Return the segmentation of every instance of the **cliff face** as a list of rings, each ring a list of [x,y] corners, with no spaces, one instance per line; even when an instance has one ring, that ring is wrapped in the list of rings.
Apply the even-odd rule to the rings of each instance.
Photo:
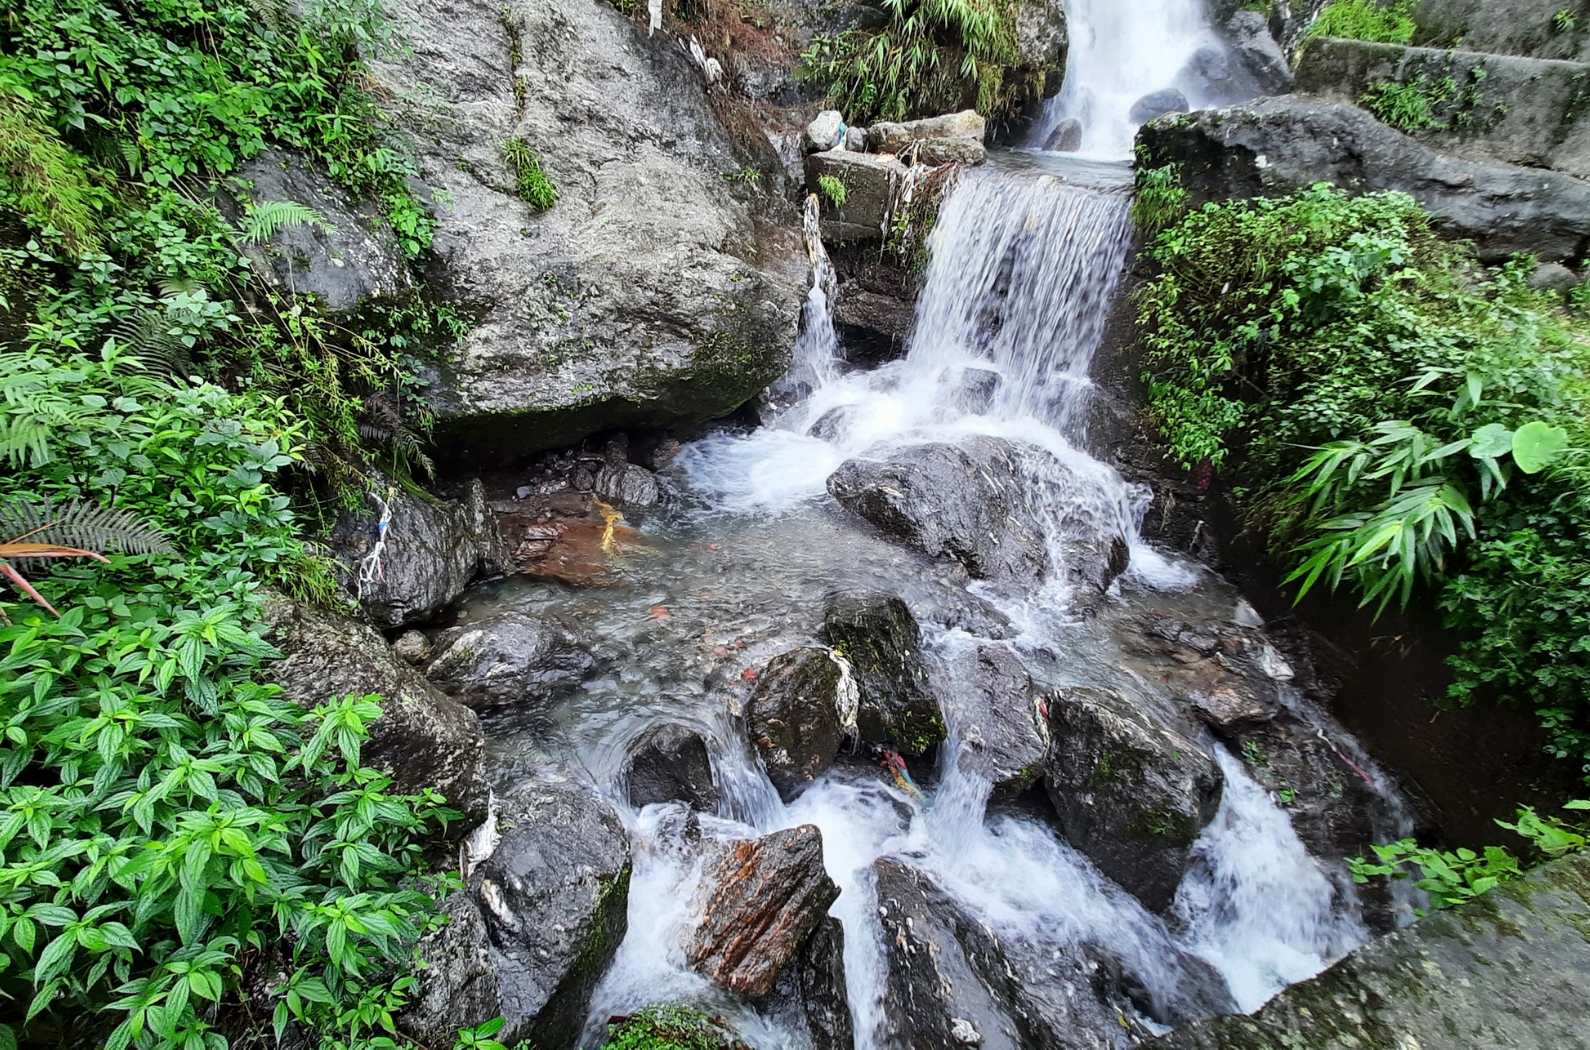
[[[396,13],[408,22],[411,53],[378,69],[389,109],[414,142],[427,195],[439,222],[427,283],[435,293],[460,304],[478,321],[453,358],[432,376],[441,452],[480,464],[575,440],[596,429],[704,419],[732,410],[785,370],[798,310],[800,267],[784,268],[795,240],[759,238],[748,191],[729,178],[742,171],[727,134],[708,103],[704,75],[672,38],[646,29],[596,0],[551,4],[456,0],[424,5],[408,0]],[[537,212],[517,186],[526,147],[560,194],[552,208]]]

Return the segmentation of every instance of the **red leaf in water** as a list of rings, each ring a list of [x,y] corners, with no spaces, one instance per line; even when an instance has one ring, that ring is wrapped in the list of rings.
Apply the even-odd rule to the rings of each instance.
[[[715,657],[721,658],[727,655],[727,647],[723,646],[718,646],[714,648],[713,653]]]
[[[753,681],[758,677],[757,673],[754,669],[748,668],[742,672],[742,680],[747,681]]]
[[[653,606],[650,611],[650,617],[659,620],[667,617],[671,614],[665,606]]]

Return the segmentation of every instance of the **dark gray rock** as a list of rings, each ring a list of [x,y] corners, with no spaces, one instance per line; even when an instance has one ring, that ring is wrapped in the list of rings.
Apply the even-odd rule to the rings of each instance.
[[[1169,658],[1158,678],[1175,701],[1218,734],[1228,739],[1236,732],[1272,722],[1281,713],[1280,684],[1294,679],[1293,669],[1259,630],[1230,624],[1192,624],[1153,613],[1141,620],[1129,645],[1135,650]]]
[[[1283,991],[1252,1016],[1225,1016],[1187,1026],[1144,1045],[1159,1050],[1265,1050],[1270,1047],[1304,1045],[1314,1050],[1384,1047],[1397,1050],[1490,1047],[1548,1050],[1585,1045],[1584,1019],[1590,1012],[1590,870],[1590,853],[1543,864],[1520,882],[1499,887],[1460,908],[1434,913],[1405,929],[1371,941],[1318,975]]]
[[[956,385],[953,400],[956,410],[968,414],[984,414],[990,409],[1003,381],[1000,373],[989,369],[966,368],[961,370],[954,381]]]
[[[841,677],[839,667],[822,648],[801,648],[776,656],[761,673],[745,711],[748,736],[756,748],[768,777],[785,801],[792,801],[819,775],[831,765],[838,752],[844,733],[836,700]]]
[[[708,889],[701,920],[694,935],[689,956],[692,965],[719,986],[752,998],[767,994],[812,932],[816,930],[840,892],[824,868],[821,831],[814,825],[804,825],[755,840],[730,844],[715,864],[710,860],[703,880]]]
[[[392,644],[393,651],[405,662],[413,666],[421,665],[429,658],[433,650],[432,642],[423,632],[416,630],[409,630],[400,635]]]
[[[391,518],[379,568],[366,583],[359,583],[361,560],[371,553],[378,538],[379,512],[372,506],[366,513],[340,521],[332,533],[332,551],[349,569],[345,590],[358,599],[362,614],[378,627],[387,628],[426,621],[444,610],[479,576],[501,571],[505,561],[496,517],[488,506],[480,481],[472,481],[457,500],[426,500],[400,490],[389,496]]]
[[[649,804],[682,801],[698,811],[713,813],[721,797],[714,780],[708,748],[700,735],[682,726],[668,724],[647,729],[631,744],[627,767],[628,797],[631,805],[638,808]]]
[[[1246,9],[1233,12],[1223,23],[1222,33],[1239,75],[1245,75],[1248,83],[1239,85],[1241,90],[1248,90],[1250,85],[1254,94],[1268,95],[1285,93],[1291,89],[1294,82],[1292,67],[1282,46],[1272,34],[1268,20],[1261,12]]]
[[[902,599],[893,594],[836,592],[827,595],[823,632],[825,640],[850,663],[859,691],[858,728],[861,741],[883,745],[908,756],[923,756],[945,738],[946,727],[938,704],[931,690],[922,654],[919,626]]]
[[[430,680],[464,703],[478,709],[504,705],[543,702],[579,685],[596,664],[592,655],[573,632],[562,624],[521,614],[503,613],[443,632],[436,640],[436,654],[425,671]]]
[[[360,755],[363,764],[388,771],[394,777],[394,791],[416,794],[429,787],[446,797],[450,806],[477,817],[485,816],[487,791],[481,773],[484,736],[476,713],[443,694],[399,658],[381,636],[370,627],[337,614],[315,609],[277,594],[268,597],[263,616],[267,638],[285,657],[264,666],[265,679],[281,686],[287,699],[306,707],[350,695],[379,695],[383,716],[372,723]]]
[[[1046,763],[1046,787],[1067,841],[1094,861],[1098,868],[1155,912],[1168,908],[1188,864],[1190,847],[1218,809],[1224,778],[1218,765],[1204,749],[1114,691],[1069,686],[1048,695],[1050,748]]]
[[[808,435],[827,441],[832,442],[842,437],[850,423],[856,415],[856,405],[839,405],[827,411],[808,428]]]
[[[421,942],[420,994],[399,1021],[404,1031],[424,1045],[443,1045],[459,1028],[498,1016],[508,1022],[497,1037],[511,1046],[525,1039],[540,1047],[571,1047],[579,1036],[592,992],[627,930],[627,900],[630,871],[629,841],[617,812],[590,789],[550,777],[533,781],[499,801],[500,842],[469,878],[469,890],[447,904],[455,921]]]
[[[1532,252],[1545,261],[1581,258],[1590,240],[1590,182],[1557,172],[1443,155],[1374,119],[1370,114],[1348,103],[1290,95],[1153,121],[1140,129],[1137,142],[1147,150],[1146,164],[1180,163],[1183,185],[1193,193],[1193,202],[1289,193],[1324,180],[1356,192],[1394,190],[1408,193],[1431,213],[1438,228],[1450,236],[1474,239],[1484,259],[1497,260],[1516,252]]]
[[[910,170],[895,157],[833,149],[808,155],[805,160],[806,185],[809,191],[819,193],[822,205],[821,234],[824,240],[841,242],[871,240],[881,240],[892,206],[897,186]],[[837,202],[821,188],[823,178],[836,179],[844,188],[843,202]]]
[[[660,500],[660,490],[655,476],[643,467],[634,464],[622,463],[618,464],[605,464],[598,468],[593,480],[593,491],[603,499],[619,506],[634,508],[654,507]]]
[[[953,557],[975,578],[1000,583],[1028,583],[1046,578],[1053,569],[1045,524],[1057,530],[1064,574],[1080,588],[1081,597],[1101,595],[1127,565],[1130,550],[1115,525],[1087,509],[1105,501],[1078,497],[1093,495],[1094,481],[1069,468],[1044,449],[979,434],[955,444],[932,443],[890,451],[886,460],[849,459],[826,482],[833,498],[891,536],[936,557]]]
[[[992,782],[997,790],[1015,794],[1031,786],[1043,774],[1048,745],[1047,702],[1042,700],[1027,669],[1007,646],[979,645],[972,656],[961,697],[972,709],[964,716],[961,737],[965,745],[959,759],[961,767]]]
[[[1590,66],[1582,63],[1337,39],[1311,40],[1300,53],[1297,75],[1298,90],[1357,101],[1382,84],[1404,84],[1420,90],[1431,103],[1427,126],[1402,129],[1432,148],[1459,155],[1555,169],[1583,177],[1590,174],[1590,123],[1581,119],[1590,77]]]
[[[1416,29],[1414,42],[1434,47],[1463,46],[1474,51],[1590,62],[1590,30],[1581,14],[1566,32],[1557,25],[1556,15],[1565,10],[1572,14],[1576,9],[1557,0],[1515,0],[1500,4],[1492,0],[1420,0],[1414,5]]]
[[[1043,149],[1059,152],[1077,152],[1081,148],[1083,128],[1081,121],[1076,118],[1065,118],[1055,125],[1045,140]]]
[[[379,206],[372,202],[356,203],[311,162],[288,150],[268,149],[239,165],[235,175],[253,184],[241,195],[257,206],[270,202],[291,202],[309,207],[320,216],[317,222],[280,225],[261,245],[246,247],[253,271],[283,292],[312,294],[330,311],[350,311],[367,300],[399,296],[414,290],[407,261]]]
[[[832,915],[824,917],[808,937],[795,959],[787,966],[780,980],[782,986],[797,986],[812,1050],[854,1050],[853,1024],[849,1006],[844,965],[844,929],[840,920]]]
[[[1153,1007],[1147,992],[1130,999],[1126,988],[1138,983],[1107,950],[1089,944],[1064,948],[1008,943],[941,888],[931,877],[898,858],[886,857],[873,864],[887,965],[883,1011],[885,1019],[884,1047],[935,1050],[977,1045],[987,1050],[1025,1050],[1031,1046],[1061,1050],[1124,1050],[1150,1032],[1134,1019],[1137,1002]],[[1213,991],[1180,1004],[1190,1011],[1202,1006],[1229,1008],[1231,1001],[1218,977],[1204,963],[1201,976],[1215,981]],[[1186,995],[1196,995],[1193,978],[1187,979]],[[1167,953],[1188,962],[1167,944]]]
[[[1179,89],[1167,88],[1145,95],[1134,103],[1129,113],[1129,119],[1135,123],[1143,123],[1167,114],[1189,112],[1190,106],[1187,97]]]
[[[1544,263],[1539,266],[1529,279],[1529,287],[1538,290],[1549,290],[1564,296],[1582,283],[1580,275],[1558,263]]]
[[[1042,529],[1031,508],[1024,489],[1015,446],[1006,440],[977,436],[956,445],[926,444],[893,451],[888,460],[848,460],[828,479],[827,488],[834,498],[887,534],[936,557],[951,557],[962,563],[973,578],[999,582],[1039,580],[1047,575],[1051,567]]]
[[[546,4],[517,0],[455,0],[443,5],[400,0],[390,12],[407,30],[408,48],[375,65],[373,78],[410,141],[438,223],[427,276],[477,320],[455,355],[430,376],[438,445],[447,459],[473,464],[507,463],[537,449],[568,445],[597,430],[709,419],[737,408],[787,368],[807,270],[798,236],[757,236],[751,208],[721,175],[744,167],[709,103],[701,72],[668,34],[647,35],[646,27],[599,0]],[[561,196],[551,209],[537,213],[519,197],[504,145],[512,139],[526,143]]]

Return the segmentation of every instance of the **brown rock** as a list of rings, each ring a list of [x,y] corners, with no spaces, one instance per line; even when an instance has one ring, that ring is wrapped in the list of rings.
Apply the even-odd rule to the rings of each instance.
[[[705,882],[712,887],[691,950],[691,964],[716,984],[754,998],[771,991],[785,965],[795,956],[839,894],[839,888],[828,876],[823,864],[821,831],[814,825],[805,825],[748,842],[735,843],[725,852]]]

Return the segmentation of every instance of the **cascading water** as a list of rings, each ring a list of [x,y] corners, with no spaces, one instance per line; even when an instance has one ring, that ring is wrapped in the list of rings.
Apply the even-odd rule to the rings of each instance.
[[[1205,17],[1203,0],[1065,0],[1070,40],[1066,76],[1060,95],[1050,102],[1030,141],[1041,147],[1051,140],[1064,121],[1078,121],[1080,138],[1074,152],[1097,159],[1116,160],[1130,157],[1137,124],[1131,117],[1133,106],[1149,94],[1177,85],[1178,76],[1200,46],[1214,44]],[[1196,88],[1184,82],[1179,86],[1196,96]],[[1189,100],[1196,106],[1205,100],[1194,97]]]
[[[845,369],[831,323],[832,273],[807,210],[814,276],[791,372],[773,387],[764,425],[748,433],[716,432],[686,447],[676,461],[682,507],[650,523],[651,560],[614,568],[625,584],[602,592],[507,586],[476,601],[585,622],[624,657],[529,732],[509,719],[490,726],[501,781],[546,758],[585,767],[627,819],[634,857],[627,936],[591,1003],[585,1045],[599,1043],[606,1019],[661,999],[689,999],[729,1018],[756,1048],[805,1048],[806,1033],[764,1006],[718,989],[688,966],[685,947],[700,916],[701,840],[745,839],[808,823],[822,829],[826,869],[843,890],[830,912],[844,924],[846,990],[858,1048],[895,1048],[889,1004],[890,958],[876,885],[879,858],[896,858],[994,937],[1036,1023],[1075,1038],[1064,1045],[1119,1047],[1163,1021],[1201,1016],[1230,1005],[1251,1010],[1288,983],[1313,974],[1366,937],[1350,884],[1309,856],[1282,807],[1217,740],[1205,741],[1226,778],[1220,809],[1197,843],[1168,920],[1148,911],[1030,811],[989,809],[993,785],[975,750],[988,696],[970,687],[969,668],[988,645],[1011,647],[1045,685],[1119,685],[1125,696],[1146,683],[1115,632],[1129,618],[1176,603],[1188,620],[1247,622],[1234,591],[1195,567],[1166,558],[1135,538],[1144,493],[1083,450],[1092,362],[1130,245],[1128,167],[1072,161],[1036,174],[989,168],[965,172],[943,200],[907,356],[869,371]],[[978,434],[1035,450],[1022,481],[1047,520],[1057,565],[1062,521],[1086,516],[1131,539],[1131,565],[1119,595],[1092,620],[1072,615],[1061,575],[1027,593],[975,586],[1014,626],[1014,636],[993,642],[959,616],[968,588],[952,569],[905,552],[834,509],[824,482],[844,460]],[[793,646],[818,644],[812,610],[836,584],[898,592],[915,614],[948,733],[926,791],[857,761],[841,762],[786,806],[762,769],[740,719],[740,680]],[[1130,147],[1130,104],[1181,66],[1203,32],[1198,0],[1072,0],[1070,76],[1054,111],[1083,118],[1085,153],[1120,159]],[[679,803],[630,808],[622,771],[631,740],[660,721],[682,723],[708,741],[719,802],[715,815],[692,815]],[[954,1003],[987,1050],[1026,1045],[987,993],[963,985]],[[1082,992],[1103,957],[1140,993],[1103,1011]],[[1312,731],[1342,735],[1282,684],[1284,699]],[[855,701],[848,663],[838,653],[841,718]],[[1365,757],[1341,759],[1372,782]]]

